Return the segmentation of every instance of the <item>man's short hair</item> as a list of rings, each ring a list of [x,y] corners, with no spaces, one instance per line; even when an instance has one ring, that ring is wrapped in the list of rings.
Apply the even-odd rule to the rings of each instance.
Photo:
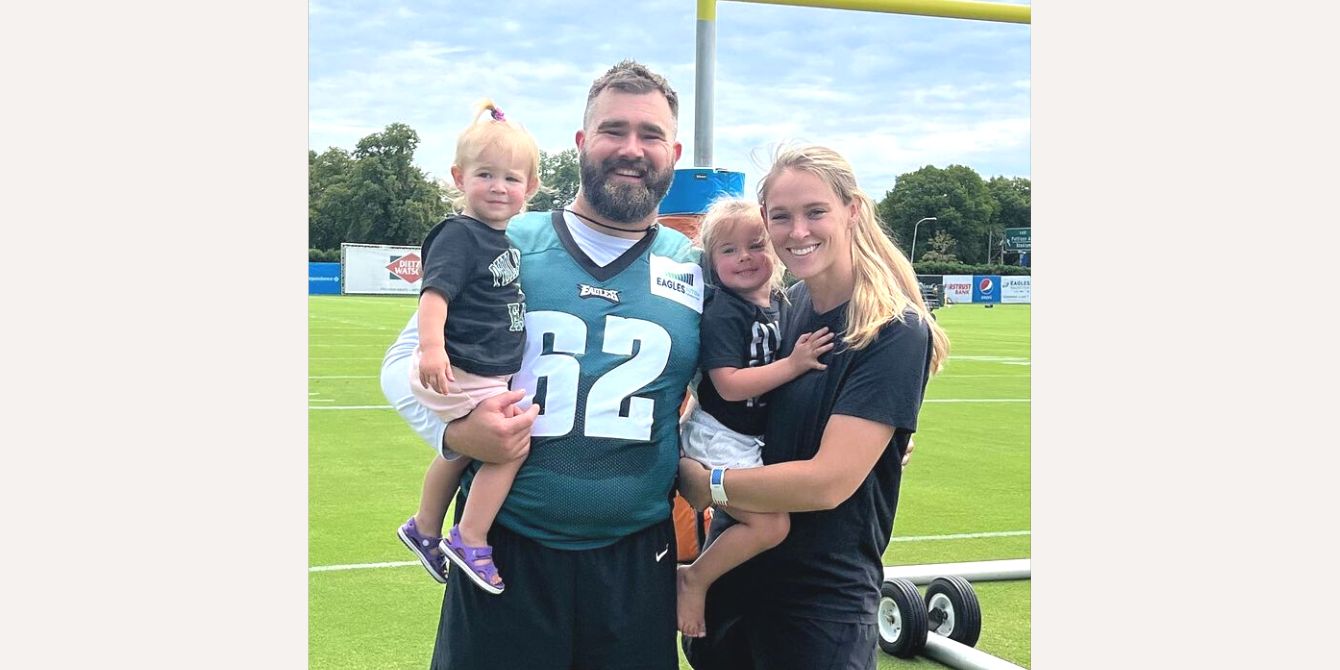
[[[607,88],[612,88],[626,93],[637,94],[660,92],[667,100],[674,119],[678,121],[678,97],[665,78],[653,72],[645,66],[631,59],[625,59],[612,67],[604,74],[593,82],[589,92],[584,113],[583,127],[589,124],[594,100]]]

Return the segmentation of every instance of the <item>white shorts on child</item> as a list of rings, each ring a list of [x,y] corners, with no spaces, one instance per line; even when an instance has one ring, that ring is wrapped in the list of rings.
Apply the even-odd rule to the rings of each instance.
[[[693,411],[681,429],[681,447],[685,455],[710,467],[749,468],[762,466],[761,449],[764,443],[760,437],[740,434],[728,428],[699,407],[695,406]]]

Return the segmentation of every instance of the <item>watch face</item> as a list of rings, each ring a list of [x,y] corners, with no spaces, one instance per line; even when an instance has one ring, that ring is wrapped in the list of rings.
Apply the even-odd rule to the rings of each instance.
[[[710,481],[712,485],[721,485],[724,474],[724,469],[719,468],[711,470]]]

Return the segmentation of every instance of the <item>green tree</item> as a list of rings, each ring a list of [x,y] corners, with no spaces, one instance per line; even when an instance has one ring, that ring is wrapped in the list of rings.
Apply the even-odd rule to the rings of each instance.
[[[922,252],[917,256],[917,262],[958,262],[955,252],[956,242],[945,230],[935,232],[926,242]]]
[[[1031,181],[1027,178],[1009,178],[998,175],[987,182],[987,188],[999,207],[993,221],[1001,228],[1031,227]]]
[[[341,242],[412,245],[420,244],[429,229],[449,211],[440,186],[428,179],[422,170],[413,164],[413,154],[419,142],[418,134],[406,124],[393,123],[380,132],[361,138],[352,153],[333,147],[320,155],[309,151],[309,246],[321,249],[337,248]]]
[[[380,244],[419,244],[434,224],[447,212],[438,185],[428,180],[422,170],[413,164],[413,154],[419,142],[419,135],[406,124],[392,123],[383,132],[372,134],[360,140],[353,153],[355,160],[351,182],[357,204],[355,217],[348,233],[353,239],[344,240]]]
[[[539,176],[544,188],[533,197],[528,207],[530,211],[548,211],[570,204],[574,199],[580,183],[580,172],[577,149],[571,148],[555,154],[540,151],[540,161]]]
[[[352,169],[352,159],[346,151],[333,147],[319,155],[314,151],[309,151],[309,248],[328,249],[338,248],[348,228],[351,214],[349,180]]]
[[[900,248],[911,256],[914,230],[918,248],[932,235],[942,231],[955,241],[958,258],[967,263],[984,263],[987,256],[987,234],[997,206],[981,177],[971,167],[952,165],[943,169],[929,165],[896,178],[894,187],[877,206],[879,216]],[[917,226],[918,220],[934,216],[936,221],[926,221]]]
[[[995,259],[1000,260],[1003,249],[1004,228],[1031,227],[1031,181],[1026,178],[1009,178],[997,176],[988,181],[987,187],[997,205],[997,211],[992,220],[991,227]]]

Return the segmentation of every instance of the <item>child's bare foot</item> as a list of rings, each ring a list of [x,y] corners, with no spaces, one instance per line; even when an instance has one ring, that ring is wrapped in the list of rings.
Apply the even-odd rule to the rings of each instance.
[[[476,529],[460,523],[457,527],[461,539],[465,544],[473,546],[480,546],[487,545],[487,529],[482,532]]]
[[[694,579],[690,566],[680,566],[677,570],[677,610],[678,628],[685,637],[700,638],[705,636],[705,599],[708,585],[698,584]]]

